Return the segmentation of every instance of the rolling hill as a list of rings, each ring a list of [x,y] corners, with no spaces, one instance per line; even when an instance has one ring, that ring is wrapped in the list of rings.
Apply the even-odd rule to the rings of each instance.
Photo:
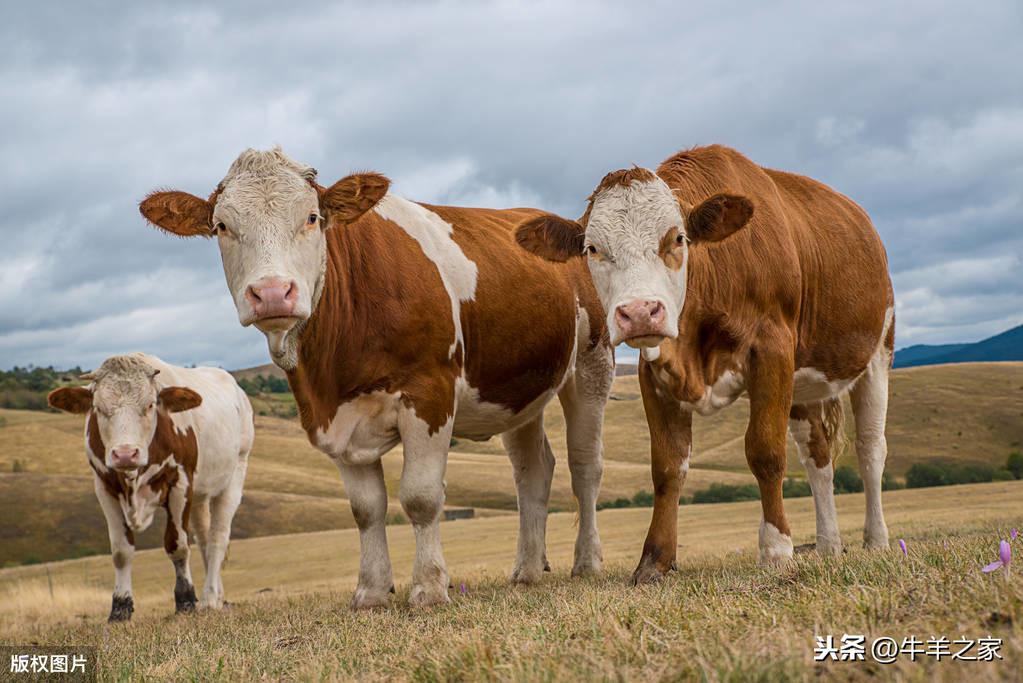
[[[0,566],[108,553],[105,524],[92,492],[91,476],[83,454],[81,418],[45,412],[0,410],[0,519]],[[914,462],[937,459],[1003,465],[1008,453],[1023,446],[1023,363],[949,365],[898,370],[893,375],[889,429],[889,472],[901,477]],[[354,524],[336,468],[309,445],[296,420],[260,415],[243,503],[236,519],[234,538],[351,528]],[[604,476],[600,500],[608,501],[650,489],[649,440],[635,376],[618,378],[606,411]],[[450,506],[475,508],[477,516],[513,515],[517,505],[510,467],[498,438],[484,442],[456,441],[448,461],[447,500]],[[753,483],[742,448],[749,403],[742,399],[715,417],[695,419],[695,450],[684,494],[689,495],[714,483]],[[557,459],[551,499],[552,510],[574,511],[564,447],[565,428],[558,404],[547,410],[547,428]],[[400,453],[392,452],[383,459],[391,501],[389,516],[395,524],[404,521],[396,496],[401,467]],[[157,547],[162,536],[157,524],[139,538],[140,547]],[[790,475],[802,478],[804,470],[794,455],[789,460]],[[854,455],[846,453],[843,462],[855,463]]]
[[[1023,361],[1023,324],[986,339],[973,343],[965,343],[938,345],[914,345],[896,351],[894,363],[895,368],[954,363],[975,362]]]

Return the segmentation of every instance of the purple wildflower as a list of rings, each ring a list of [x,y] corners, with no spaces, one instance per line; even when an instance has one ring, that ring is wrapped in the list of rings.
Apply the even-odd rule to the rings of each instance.
[[[1016,528],[1012,528],[1010,534],[1010,540],[1015,541],[1017,538],[1019,534],[1019,530]]]
[[[908,557],[908,553],[907,546],[905,540],[900,538],[898,542],[899,547],[904,556]]]
[[[461,583],[460,586],[460,593],[463,595],[467,594],[467,588],[465,583]]]
[[[1011,562],[1011,547],[1008,541],[1001,539],[999,546],[999,559],[989,564],[982,568],[983,573],[990,573],[1002,568],[1004,568],[1006,575],[1008,575]]]

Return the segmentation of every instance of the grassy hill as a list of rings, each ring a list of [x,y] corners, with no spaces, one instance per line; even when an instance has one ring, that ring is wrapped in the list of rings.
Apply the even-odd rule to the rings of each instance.
[[[109,552],[105,524],[93,494],[89,470],[83,456],[82,418],[54,413],[0,410],[0,517],[7,521],[0,528],[0,566]],[[1003,465],[1008,452],[1023,448],[1023,363],[917,367],[894,372],[889,426],[890,448],[888,470],[901,477],[913,463],[935,459]],[[257,418],[257,436],[243,502],[236,519],[235,538],[354,527],[337,468],[309,445],[296,420],[262,416]],[[619,377],[606,411],[605,471],[600,500],[609,501],[650,489],[649,441],[636,377]],[[510,466],[498,438],[485,442],[457,441],[449,458],[447,500],[450,506],[476,508],[478,515],[513,515],[516,505]],[[737,484],[754,482],[745,462],[742,444],[749,404],[743,399],[713,418],[695,418],[695,449],[685,492],[687,496],[716,482]],[[556,402],[547,413],[547,427],[557,458],[551,503],[553,510],[574,511],[564,445],[564,422]],[[388,489],[392,498],[389,514],[397,522],[402,514],[396,495],[401,466],[400,451],[384,456]],[[159,527],[140,536],[140,547],[156,547],[162,541]],[[802,478],[804,471],[793,453],[789,460],[791,475]],[[842,460],[854,464],[855,456],[849,451]]]
[[[897,350],[894,363],[895,367],[905,367],[953,363],[974,362],[1023,361],[1023,324],[986,339],[973,343],[968,343],[937,345],[916,345]]]
[[[405,606],[415,541],[407,525],[388,529],[398,592],[391,607],[371,613],[352,613],[347,609],[358,566],[356,531],[344,530],[234,541],[224,577],[230,610],[172,618],[173,570],[161,551],[138,552],[134,565],[136,614],[131,624],[108,627],[110,570],[108,558],[90,558],[0,571],[0,642],[97,645],[102,678],[192,679],[525,680],[805,680],[822,677],[844,680],[1017,680],[1023,665],[1023,576],[981,575],[980,568],[995,557],[998,540],[1023,523],[1023,481],[891,492],[885,503],[893,539],[906,538],[908,552],[867,553],[858,547],[863,517],[862,495],[837,496],[841,532],[849,550],[842,558],[822,559],[807,553],[781,572],[758,567],[754,561],[760,506],[755,502],[685,507],[680,516],[679,569],[658,585],[634,589],[626,584],[648,522],[647,510],[606,510],[598,513],[607,570],[601,578],[569,580],[575,515],[553,514],[548,535],[548,556],[555,571],[535,587],[508,587],[504,577],[514,558],[517,521],[511,517],[457,521],[443,526],[445,552],[454,588],[451,606],[413,613]],[[988,664],[901,660],[891,665],[812,662],[814,634],[841,636],[846,633],[895,637],[1002,637],[1001,661]],[[796,499],[787,505],[796,543],[812,540],[814,513],[810,499]],[[201,563],[195,557],[192,570],[201,582]]]

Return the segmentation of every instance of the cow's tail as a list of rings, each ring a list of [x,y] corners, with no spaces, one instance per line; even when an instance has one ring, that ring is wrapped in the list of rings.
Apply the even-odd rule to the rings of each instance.
[[[841,396],[822,401],[822,423],[829,448],[831,461],[833,466],[846,447],[845,426],[845,412]]]

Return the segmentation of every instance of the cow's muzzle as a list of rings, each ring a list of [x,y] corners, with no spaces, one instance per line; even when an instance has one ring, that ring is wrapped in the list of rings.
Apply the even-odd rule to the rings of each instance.
[[[614,316],[615,330],[618,342],[623,342],[635,348],[657,346],[670,334],[668,330],[666,308],[662,302],[655,300],[638,299],[620,305],[616,307]]]

